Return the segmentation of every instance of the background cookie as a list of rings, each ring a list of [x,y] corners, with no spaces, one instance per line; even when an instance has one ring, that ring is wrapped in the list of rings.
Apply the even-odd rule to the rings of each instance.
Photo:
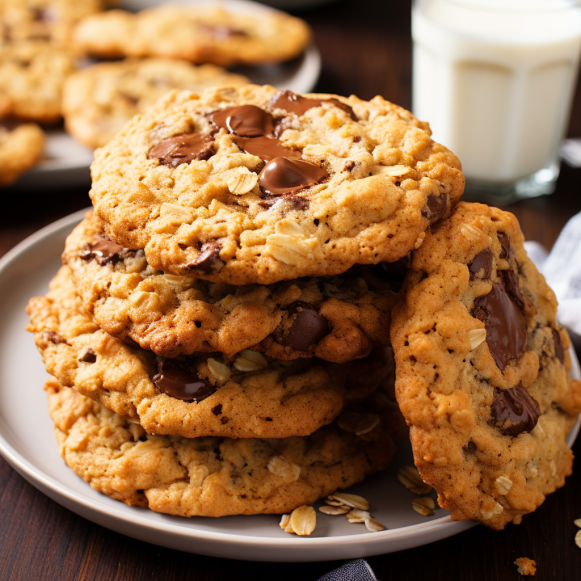
[[[128,56],[161,56],[184,59],[196,63],[211,63],[219,65],[275,63],[297,57],[303,50],[311,38],[310,30],[304,21],[282,13],[263,15],[259,17],[229,12],[220,8],[166,5],[144,10],[136,14],[118,10],[113,10],[85,18],[76,28],[74,38],[76,48],[85,53],[106,58]]]
[[[0,43],[0,105],[5,115],[12,115],[19,118],[46,123],[58,121],[61,117],[61,94],[64,81],[75,69],[74,58],[68,49],[40,41],[26,41],[17,43]]]
[[[286,362],[266,358],[257,352],[245,350],[229,361],[220,354],[201,354],[178,360],[159,358],[149,351],[130,346],[100,330],[83,306],[71,280],[69,268],[63,266],[50,285],[48,296],[32,298],[27,309],[32,320],[28,330],[35,332],[35,341],[49,373],[65,386],[71,386],[116,412],[140,423],[148,433],[181,435],[185,437],[216,436],[248,438],[255,437],[277,438],[310,434],[336,417],[346,404],[363,399],[389,379],[393,364],[383,349],[373,353],[367,358],[341,365],[310,359]]]
[[[474,519],[500,530],[509,522],[520,523],[521,517],[541,504],[545,496],[564,484],[565,477],[571,473],[572,455],[564,440],[581,408],[581,383],[567,378],[570,367],[567,332],[556,323],[556,297],[525,253],[520,225],[512,214],[479,204],[459,204],[450,218],[434,226],[420,249],[415,253],[393,316],[392,339],[397,365],[396,395],[410,429],[416,464],[423,479],[438,491],[440,505],[450,510],[454,520]]]
[[[42,159],[45,142],[44,132],[36,124],[13,125],[0,122],[0,185],[8,185],[12,183],[23,173],[31,168]]]
[[[220,516],[241,514],[283,513],[361,481],[364,477],[388,466],[395,452],[399,434],[389,426],[398,426],[397,410],[386,400],[373,402],[375,415],[382,420],[371,430],[360,437],[335,425],[322,428],[309,437],[302,438],[233,440],[222,438],[202,438],[188,439],[172,436],[148,436],[141,427],[114,413],[71,389],[61,387],[56,381],[49,381],[45,386],[60,453],[68,465],[95,489],[129,505],[147,507],[155,511],[181,516]]]
[[[266,86],[250,85],[238,88],[209,89],[201,96],[186,92],[171,92],[143,115],[134,119],[106,146],[97,152],[92,168],[93,186],[90,193],[97,214],[109,235],[125,248],[144,249],[149,265],[172,274],[194,273],[199,278],[238,285],[252,283],[266,284],[306,276],[340,274],[353,265],[396,261],[421,244],[428,225],[447,215],[463,191],[464,180],[458,159],[444,147],[432,141],[427,124],[419,122],[408,112],[378,97],[366,103],[353,96],[347,99],[329,95],[314,95],[306,98]]]
[[[187,62],[173,59],[154,58],[141,60],[128,60],[94,65],[77,72],[67,79],[63,93],[63,113],[67,130],[77,139],[84,144],[94,148],[103,146],[135,115],[141,113],[171,89],[185,89],[200,92],[209,87],[223,85],[243,85],[250,81],[245,77],[231,73],[221,68],[211,65],[194,66]]]
[[[316,356],[329,361],[340,363],[367,356],[373,347],[389,345],[390,312],[395,296],[388,283],[373,275],[371,267],[361,267],[357,273],[347,273],[340,277],[324,277],[277,283],[268,286],[250,285],[240,287],[208,282],[189,276],[167,275],[148,266],[143,251],[131,251],[123,248],[106,238],[93,220],[85,219],[67,239],[63,260],[71,269],[77,290],[85,305],[103,330],[120,338],[128,337],[159,355],[169,357],[201,351],[207,352],[218,351],[231,357],[246,348],[252,348],[278,359],[291,359]]]

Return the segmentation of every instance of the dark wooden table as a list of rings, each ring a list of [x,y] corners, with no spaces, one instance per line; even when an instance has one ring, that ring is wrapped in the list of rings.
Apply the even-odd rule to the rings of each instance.
[[[0,580],[87,580],[160,581],[181,580],[228,581],[241,579],[314,580],[340,563],[278,564],[241,562],[186,554],[133,540],[84,520],[46,497],[26,482],[0,457]],[[368,559],[380,580],[441,581],[514,580],[520,579],[513,561],[525,555],[538,561],[538,581],[570,581],[581,578],[581,548],[576,547],[574,519],[581,518],[581,470],[577,469],[564,488],[551,495],[535,513],[524,518],[523,523],[498,532],[479,526],[458,536],[426,546],[393,554]],[[354,93],[366,99],[378,94],[405,107],[410,108],[411,54],[409,2],[401,0],[344,0],[325,7],[300,14],[313,26],[323,58],[323,70],[317,89],[323,92]],[[37,191],[12,197],[12,210],[0,212],[0,255],[40,227],[89,204],[86,188],[61,191]],[[526,237],[551,247],[567,219],[581,210],[580,170],[563,167],[556,194],[514,204],[510,208],[519,218]],[[581,136],[581,93],[577,90],[569,132],[570,136]],[[581,438],[574,449],[581,455]]]

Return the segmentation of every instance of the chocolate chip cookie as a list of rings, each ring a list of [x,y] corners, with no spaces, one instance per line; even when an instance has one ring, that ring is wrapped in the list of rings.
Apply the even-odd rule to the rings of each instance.
[[[41,41],[24,41],[16,43],[0,43],[0,107],[4,115],[11,115],[23,119],[48,123],[58,121],[61,117],[61,95],[64,81],[75,69],[74,57],[68,49]]]
[[[364,477],[388,466],[396,450],[397,436],[392,429],[397,423],[397,409],[388,403],[378,408],[377,401],[369,402],[374,408],[375,426],[359,436],[334,424],[320,429],[310,436],[279,439],[255,439],[239,440],[211,437],[188,439],[175,436],[152,436],[125,417],[116,414],[88,398],[51,380],[45,386],[60,453],[68,465],[93,488],[128,505],[146,507],[158,512],[187,517],[196,516],[220,516],[242,514],[284,513],[361,481]]]
[[[236,64],[261,64],[281,62],[299,56],[311,38],[311,31],[304,21],[280,12],[263,13],[258,16],[228,11],[220,8],[166,5],[144,10],[136,14],[120,10],[113,10],[87,17],[77,26],[74,36],[75,47],[86,54],[107,58],[129,56],[160,56],[183,59],[196,63],[211,63],[224,66]]]
[[[249,82],[246,77],[230,73],[222,68],[211,65],[195,66],[187,62],[173,59],[153,58],[140,60],[134,59],[122,61],[97,64],[77,72],[67,79],[63,92],[63,112],[67,131],[84,144],[94,148],[103,146],[135,115],[141,113],[171,89],[184,89],[200,92],[209,87],[224,85],[243,85]]]
[[[382,278],[385,274],[377,267],[361,267],[357,273],[349,271],[342,276],[312,278],[264,286],[256,285],[236,286],[208,282],[194,277],[165,274],[148,266],[143,250],[133,251],[121,247],[106,237],[95,222],[89,218],[76,227],[67,240],[63,260],[71,269],[77,290],[85,306],[94,316],[102,330],[122,339],[130,338],[160,356],[171,357],[198,352],[221,352],[231,357],[248,347],[272,357],[285,360],[315,356],[338,364],[369,355],[374,346],[389,346],[390,313],[396,295]]]
[[[90,196],[108,235],[124,248],[143,249],[151,267],[176,275],[192,274],[201,279],[238,285],[253,283],[266,284],[303,277],[340,274],[355,264],[373,264],[397,261],[422,243],[428,225],[447,215],[462,194],[464,181],[459,161],[449,150],[431,140],[429,128],[406,111],[378,97],[370,101],[326,95],[303,96],[265,86],[248,85],[240,88],[209,89],[201,96],[187,92],[173,92],[164,97],[144,115],[133,119],[111,142],[97,152],[92,168],[93,184]]]
[[[15,124],[0,121],[0,185],[10,185],[21,175],[30,169],[42,159],[45,142],[44,132],[36,124]]]
[[[99,0],[0,0],[0,38],[12,42],[19,42],[25,40],[49,41],[54,44],[66,45],[71,42],[72,28],[80,19],[103,9],[103,3]]]
[[[124,343],[101,330],[83,307],[71,279],[69,267],[62,267],[50,286],[48,296],[32,298],[27,309],[31,319],[28,329],[35,334],[35,341],[49,373],[65,386],[71,386],[114,411],[140,423],[148,433],[180,435],[185,437],[216,436],[244,438],[260,437],[275,438],[310,435],[318,428],[331,422],[347,404],[363,399],[388,380],[393,363],[384,350],[373,351],[367,358],[340,365],[325,362],[315,358],[287,362],[269,358],[256,351],[244,350],[230,360],[219,354],[198,354],[177,359],[157,358],[152,352]]]
[[[485,205],[460,203],[449,218],[433,226],[421,248],[415,251],[394,314],[391,334],[397,367],[396,395],[410,429],[415,461],[423,479],[438,491],[440,505],[450,510],[454,520],[476,519],[495,529],[502,529],[509,522],[519,523],[523,515],[533,511],[570,475],[573,456],[564,441],[581,408],[581,383],[567,378],[570,367],[568,334],[556,321],[557,302],[552,291],[526,254],[518,222],[512,214]]]

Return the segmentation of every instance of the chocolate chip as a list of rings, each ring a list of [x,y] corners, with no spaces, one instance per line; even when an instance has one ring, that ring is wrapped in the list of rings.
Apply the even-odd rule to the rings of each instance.
[[[560,333],[556,328],[551,328],[554,342],[555,355],[564,366],[565,360],[564,348],[563,346]]]
[[[207,274],[211,274],[219,271],[223,267],[224,263],[220,258],[220,254],[221,244],[215,240],[204,244],[201,249],[200,252],[195,260],[187,266],[188,270],[196,270]]]
[[[271,134],[274,128],[274,124],[272,115],[259,107],[252,105],[242,105],[242,106],[226,108],[215,112],[209,115],[209,120],[218,127],[226,129],[237,136],[250,137],[257,137]]]
[[[214,393],[218,388],[210,384],[206,381],[198,376],[196,369],[183,362],[169,359],[159,358],[158,363],[158,373],[152,377],[153,382],[160,391],[174,398],[189,402],[199,402],[205,399]]]
[[[309,109],[320,106],[324,102],[328,102],[348,113],[353,120],[358,120],[352,108],[348,105],[343,103],[337,99],[333,98],[325,99],[316,99],[306,98],[287,90],[282,91],[278,91],[268,104],[271,109],[279,108],[294,113],[299,116],[303,115]]]
[[[537,423],[541,412],[538,402],[531,396],[521,383],[516,386],[506,390],[495,389],[493,403],[491,408],[493,424],[504,433],[513,437],[518,435],[523,432],[529,432],[533,430]]]
[[[491,292],[484,296],[477,298],[474,304],[472,316],[484,322],[487,334],[486,340],[490,353],[500,370],[504,370],[506,364],[509,360],[518,358],[527,351],[527,326],[525,317],[502,285],[493,283]]]
[[[329,333],[330,329],[328,321],[318,313],[317,309],[306,303],[301,301],[297,301],[287,306],[287,312],[290,319],[294,319],[289,327],[280,337],[276,338],[277,342],[296,351],[305,351]]]
[[[218,404],[211,410],[213,414],[217,416],[222,414],[222,404]]]
[[[465,454],[472,454],[476,452],[477,451],[477,447],[474,442],[471,440],[464,445],[462,449]]]
[[[276,157],[263,168],[259,175],[259,183],[262,189],[268,194],[277,196],[291,193],[295,193],[300,190],[317,184],[327,178],[329,174],[322,168],[310,162],[302,160],[294,160],[287,157]]]
[[[56,332],[52,330],[43,330],[42,335],[43,339],[56,345],[61,344],[67,344],[66,340]]]
[[[214,153],[214,140],[212,132],[208,134],[193,133],[189,134],[184,134],[165,139],[152,147],[148,153],[148,159],[158,159],[160,165],[166,165],[175,168],[184,163],[189,163],[194,160],[208,160]]]
[[[492,271],[493,255],[491,249],[485,249],[476,255],[473,260],[469,265],[469,272],[475,277],[485,279],[489,279],[491,275]]]
[[[54,9],[52,9],[49,7],[44,8],[40,7],[32,7],[31,10],[33,20],[37,22],[51,23],[57,21],[58,19],[57,15]]]
[[[343,169],[343,171],[350,172],[357,166],[356,162],[352,160],[349,160],[345,165]]]
[[[83,250],[80,250],[79,257],[84,260],[89,260],[94,259],[102,266],[111,263],[115,263],[120,259],[120,255],[128,250],[111,240],[103,236],[98,235],[94,237],[94,242],[86,245]]]
[[[521,310],[521,312],[524,308],[525,302],[525,298],[520,288],[519,283],[519,278],[517,273],[513,270],[506,271],[499,271],[505,287],[507,291]]]
[[[91,363],[95,363],[97,359],[97,356],[95,352],[92,348],[88,348],[84,353],[78,360],[81,362]]]
[[[296,158],[301,158],[301,152],[289,149],[281,145],[280,140],[275,138],[263,137],[247,138],[249,137],[234,137],[233,140],[240,149],[252,155],[259,157],[264,161],[269,161],[277,157]]]
[[[444,193],[438,196],[432,194],[428,196],[426,203],[421,213],[424,217],[428,218],[431,224],[433,224],[441,219],[445,215],[448,210],[448,197],[446,193]]]
[[[498,231],[497,236],[501,246],[500,258],[507,259],[512,269],[517,270],[517,265],[513,249],[511,244],[510,239],[505,233],[499,232]]]

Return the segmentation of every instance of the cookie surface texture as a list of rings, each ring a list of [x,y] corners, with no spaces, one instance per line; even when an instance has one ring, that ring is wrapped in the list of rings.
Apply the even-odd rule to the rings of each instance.
[[[510,522],[519,523],[523,515],[535,510],[549,493],[562,486],[571,469],[573,456],[565,441],[581,408],[581,384],[567,377],[571,368],[568,333],[556,322],[557,303],[553,292],[525,253],[521,229],[514,215],[480,204],[459,203],[450,218],[434,226],[420,249],[415,253],[394,313],[391,336],[397,364],[396,396],[409,427],[416,465],[424,481],[432,485],[438,492],[440,505],[451,511],[453,520],[476,519],[497,530]]]
[[[359,437],[335,424],[322,428],[310,436],[301,438],[236,440],[210,437],[189,439],[172,436],[154,436],[146,434],[142,428],[76,392],[51,380],[45,386],[60,453],[68,465],[95,489],[130,506],[147,507],[154,511],[186,517],[197,516],[215,517],[239,514],[283,513],[361,481],[364,477],[388,466],[396,450],[397,436],[391,429],[397,410],[387,400],[369,402],[380,421],[372,430]]]
[[[0,185],[8,185],[14,182],[18,177],[38,163],[42,159],[45,142],[45,136],[42,130],[36,124],[25,124],[14,127],[4,126],[0,120]]]
[[[211,63],[224,66],[236,64],[261,64],[281,62],[298,56],[309,42],[311,35],[310,29],[304,21],[282,13],[265,13],[255,16],[212,8],[176,6],[160,6],[133,14],[119,9],[87,17],[76,28],[74,36],[75,47],[84,53],[107,58],[129,56],[160,56],[183,59],[196,63]]]
[[[65,386],[71,386],[117,413],[140,423],[148,433],[180,435],[185,437],[216,436],[243,438],[261,437],[272,438],[309,435],[322,426],[328,424],[349,404],[363,399],[389,380],[393,366],[384,349],[373,351],[369,357],[341,365],[325,362],[315,358],[285,362],[264,357],[261,353],[245,350],[232,359],[227,359],[220,354],[198,354],[179,359],[157,358],[152,352],[128,345],[101,330],[83,307],[73,284],[68,267],[62,267],[50,286],[48,296],[32,298],[27,309],[31,318],[29,330],[35,333],[35,341],[49,373]]]
[[[152,58],[141,60],[128,60],[117,62],[97,64],[77,72],[67,79],[63,92],[63,113],[67,130],[77,139],[84,144],[94,148],[103,146],[135,115],[143,112],[171,89],[184,89],[199,92],[209,87],[223,85],[243,85],[249,82],[246,77],[230,73],[223,68],[210,65],[195,66],[187,62],[173,59]]]
[[[396,297],[389,284],[374,274],[376,267],[361,267],[357,273],[276,283],[272,285],[248,285],[241,287],[209,282],[189,276],[163,274],[148,265],[143,252],[124,249],[105,237],[93,219],[82,221],[68,238],[62,260],[71,268],[76,287],[85,305],[103,330],[122,339],[128,338],[164,357],[216,351],[232,356],[245,349],[252,348],[274,358],[286,360],[312,356],[339,363],[367,356],[373,347],[389,345],[390,312]]]
[[[265,284],[307,276],[340,274],[353,265],[397,261],[422,243],[427,226],[448,215],[463,191],[464,179],[458,159],[447,149],[431,140],[428,126],[404,110],[378,97],[370,101],[326,95],[302,96],[265,86],[250,85],[238,88],[209,89],[201,96],[186,92],[171,92],[143,115],[132,120],[108,145],[98,151],[92,167],[93,186],[90,193],[97,217],[102,221],[107,234],[125,248],[144,249],[149,265],[172,274],[191,274],[210,281],[240,285],[252,283]]]

